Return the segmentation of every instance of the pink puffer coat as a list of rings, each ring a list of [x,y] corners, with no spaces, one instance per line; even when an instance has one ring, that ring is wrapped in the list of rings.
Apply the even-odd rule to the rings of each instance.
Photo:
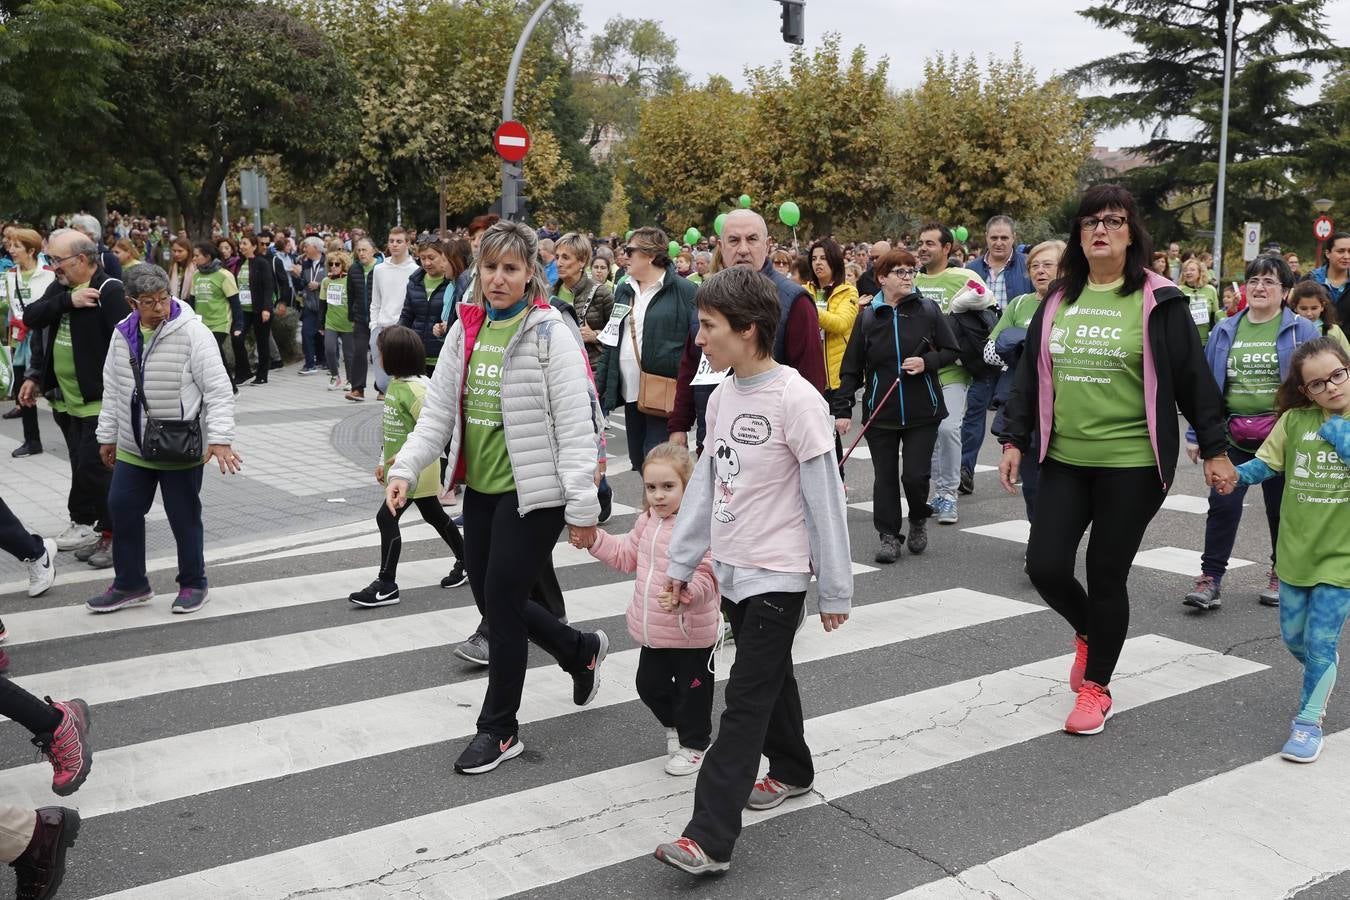
[[[685,590],[692,600],[674,613],[663,612],[657,600],[667,585],[668,549],[678,513],[661,520],[649,510],[639,516],[632,531],[625,535],[615,537],[599,529],[590,552],[595,558],[617,570],[637,576],[634,591],[627,613],[628,629],[633,638],[645,646],[656,648],[710,648],[716,643],[721,620],[719,587],[712,570],[710,553],[704,557]]]

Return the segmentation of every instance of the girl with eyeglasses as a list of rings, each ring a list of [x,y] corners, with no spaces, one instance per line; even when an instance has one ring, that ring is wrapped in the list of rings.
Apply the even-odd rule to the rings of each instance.
[[[1246,283],[1248,306],[1233,317],[1221,320],[1210,335],[1205,355],[1214,380],[1223,394],[1229,434],[1228,457],[1236,466],[1251,460],[1276,423],[1276,395],[1282,378],[1287,374],[1296,347],[1319,336],[1315,326],[1286,306],[1283,300],[1295,276],[1282,258],[1261,255],[1248,266]],[[1183,604],[1202,610],[1216,610],[1221,604],[1221,585],[1235,543],[1246,491],[1245,486],[1226,495],[1211,490],[1200,573]],[[1257,598],[1263,606],[1279,605],[1279,587],[1275,569],[1283,480],[1276,478],[1262,484],[1272,553],[1267,585]],[[1193,431],[1187,433],[1187,454],[1196,463],[1200,454]]]
[[[1323,747],[1322,721],[1337,672],[1339,638],[1350,609],[1350,545],[1333,537],[1350,529],[1350,423],[1345,418],[1350,408],[1350,355],[1333,340],[1322,336],[1304,344],[1295,352],[1278,394],[1279,420],[1255,456],[1217,486],[1224,493],[1284,476],[1277,564],[1281,636],[1292,655],[1304,666],[1298,711],[1280,755],[1293,762],[1310,763],[1319,757]]]
[[[1234,471],[1228,457],[1223,398],[1208,371],[1186,299],[1172,283],[1148,268],[1153,246],[1132,195],[1120,185],[1101,185],[1086,190],[1076,212],[1057,281],[1029,323],[1024,365],[1019,366],[1005,416],[1001,480],[1006,491],[1015,492],[1022,456],[1036,443],[1040,471],[1037,503],[1027,548],[1026,570],[1042,599],[1073,626],[1075,654],[1068,685],[1078,696],[1063,728],[1071,734],[1099,734],[1113,707],[1109,684],[1125,642],[1130,613],[1127,579],[1144,534],[1173,482],[1180,445],[1178,408],[1195,427],[1209,485]],[[1090,526],[1084,586],[1074,574],[1078,548]]]

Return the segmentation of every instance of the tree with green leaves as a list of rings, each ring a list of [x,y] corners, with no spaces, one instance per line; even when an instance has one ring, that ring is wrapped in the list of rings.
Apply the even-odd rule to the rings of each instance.
[[[585,57],[574,65],[573,93],[580,113],[591,125],[585,141],[588,148],[595,148],[610,130],[623,136],[636,132],[642,100],[667,92],[684,79],[675,63],[676,41],[664,32],[659,22],[649,19],[633,19],[616,15],[606,22],[602,30],[592,36]]]
[[[1131,151],[1146,155],[1153,164],[1129,172],[1124,179],[1133,189],[1154,235],[1161,240],[1185,239],[1188,224],[1213,223],[1217,198],[1217,170],[1228,0],[1103,0],[1079,13],[1100,27],[1126,32],[1137,47],[1078,67],[1068,74],[1079,82],[1109,86],[1112,91],[1088,100],[1093,123],[1105,128],[1139,122],[1149,138]],[[1236,0],[1225,226],[1234,236],[1243,221],[1263,221],[1267,234],[1285,234],[1297,227],[1307,228],[1309,198],[1299,195],[1295,175],[1307,161],[1306,136],[1297,126],[1318,113],[1295,99],[1295,93],[1313,82],[1315,67],[1350,60],[1350,52],[1327,37],[1330,0]]]

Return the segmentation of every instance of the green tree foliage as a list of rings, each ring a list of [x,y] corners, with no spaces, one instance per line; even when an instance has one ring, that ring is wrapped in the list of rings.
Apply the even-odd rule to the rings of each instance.
[[[926,63],[923,84],[900,99],[899,121],[910,124],[897,146],[900,186],[910,208],[942,221],[982,223],[995,214],[1006,214],[1022,220],[1044,215],[1051,205],[1075,189],[1075,175],[1090,151],[1092,136],[1084,123],[1083,110],[1071,90],[1055,79],[1040,84],[1018,51],[1008,62],[991,59],[983,69],[973,58],[938,57]]]
[[[1300,194],[1307,201],[1320,198],[1332,199],[1333,205],[1329,213],[1341,231],[1350,223],[1350,65],[1342,65],[1323,85],[1319,103],[1307,113],[1302,124],[1301,133],[1305,148],[1305,163],[1300,181]],[[1303,227],[1295,231],[1288,243],[1305,248],[1310,257],[1315,246],[1310,227],[1302,222]],[[1309,207],[1305,219],[1317,215]]]
[[[187,7],[175,0],[128,0],[114,32],[126,49],[120,74],[111,85],[110,99],[121,112],[115,124],[127,153],[142,160],[171,186],[192,237],[209,237],[221,183],[238,161],[264,154],[277,154],[292,170],[318,169],[348,146],[352,84],[347,66],[324,35],[279,7],[242,0],[201,0]]]
[[[600,234],[605,235],[616,234],[621,236],[626,234],[630,227],[629,204],[627,193],[624,186],[623,179],[616,175],[612,181],[610,196],[603,210],[600,226]]]
[[[626,136],[637,131],[642,100],[668,91],[684,78],[675,64],[676,42],[666,34],[655,20],[616,16],[607,21],[602,30],[591,37],[585,56],[574,67],[574,96],[580,115],[591,125],[586,141],[588,148],[595,148],[609,127]]]
[[[1138,198],[1155,236],[1161,240],[1184,239],[1187,222],[1212,222],[1214,214],[1228,0],[1105,0],[1079,13],[1099,26],[1125,32],[1137,48],[1080,66],[1069,75],[1085,83],[1107,85],[1115,89],[1088,102],[1094,124],[1108,126],[1137,123],[1148,129],[1148,139],[1133,150],[1149,157],[1155,164],[1128,172],[1126,179]],[[1236,0],[1235,9],[1234,75],[1231,94],[1225,225],[1234,240],[1243,221],[1264,221],[1267,234],[1283,234],[1307,219],[1307,199],[1298,194],[1294,176],[1305,165],[1307,136],[1297,128],[1299,121],[1317,117],[1317,111],[1295,101],[1294,93],[1311,83],[1316,65],[1350,60],[1350,50],[1335,46],[1327,36],[1328,0]]]

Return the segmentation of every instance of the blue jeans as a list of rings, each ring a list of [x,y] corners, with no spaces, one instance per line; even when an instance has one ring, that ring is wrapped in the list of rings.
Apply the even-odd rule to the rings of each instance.
[[[998,373],[986,376],[975,378],[969,387],[966,399],[965,412],[961,427],[961,440],[962,448],[961,467],[973,472],[984,437],[987,431],[987,412],[993,400],[998,379]]]
[[[656,446],[669,440],[669,434],[667,430],[668,419],[640,412],[635,402],[625,404],[625,431],[630,460],[633,470],[640,473],[646,454]]]
[[[157,485],[160,490],[166,515],[177,546],[178,584],[184,588],[205,588],[204,535],[200,494],[204,467],[200,465],[184,470],[163,470],[147,468],[118,460],[114,465],[108,497],[108,504],[115,537],[113,542],[114,588],[121,590],[141,590],[149,587],[146,571],[145,517],[150,510]]]
[[[1201,572],[1219,581],[1224,577],[1233,549],[1243,511],[1243,502],[1249,486],[1241,483],[1227,497],[1211,489],[1206,523],[1204,550],[1202,556]],[[1275,564],[1275,548],[1278,540],[1279,518],[1284,482],[1284,476],[1276,476],[1261,483],[1272,550],[1271,563]],[[1234,465],[1240,465],[1255,458],[1253,453],[1230,446],[1226,452]]]
[[[301,319],[302,333],[301,337],[302,351],[304,355],[304,368],[309,369],[317,368],[316,339],[321,345],[322,340],[319,336],[319,314],[317,310],[301,309]]]

